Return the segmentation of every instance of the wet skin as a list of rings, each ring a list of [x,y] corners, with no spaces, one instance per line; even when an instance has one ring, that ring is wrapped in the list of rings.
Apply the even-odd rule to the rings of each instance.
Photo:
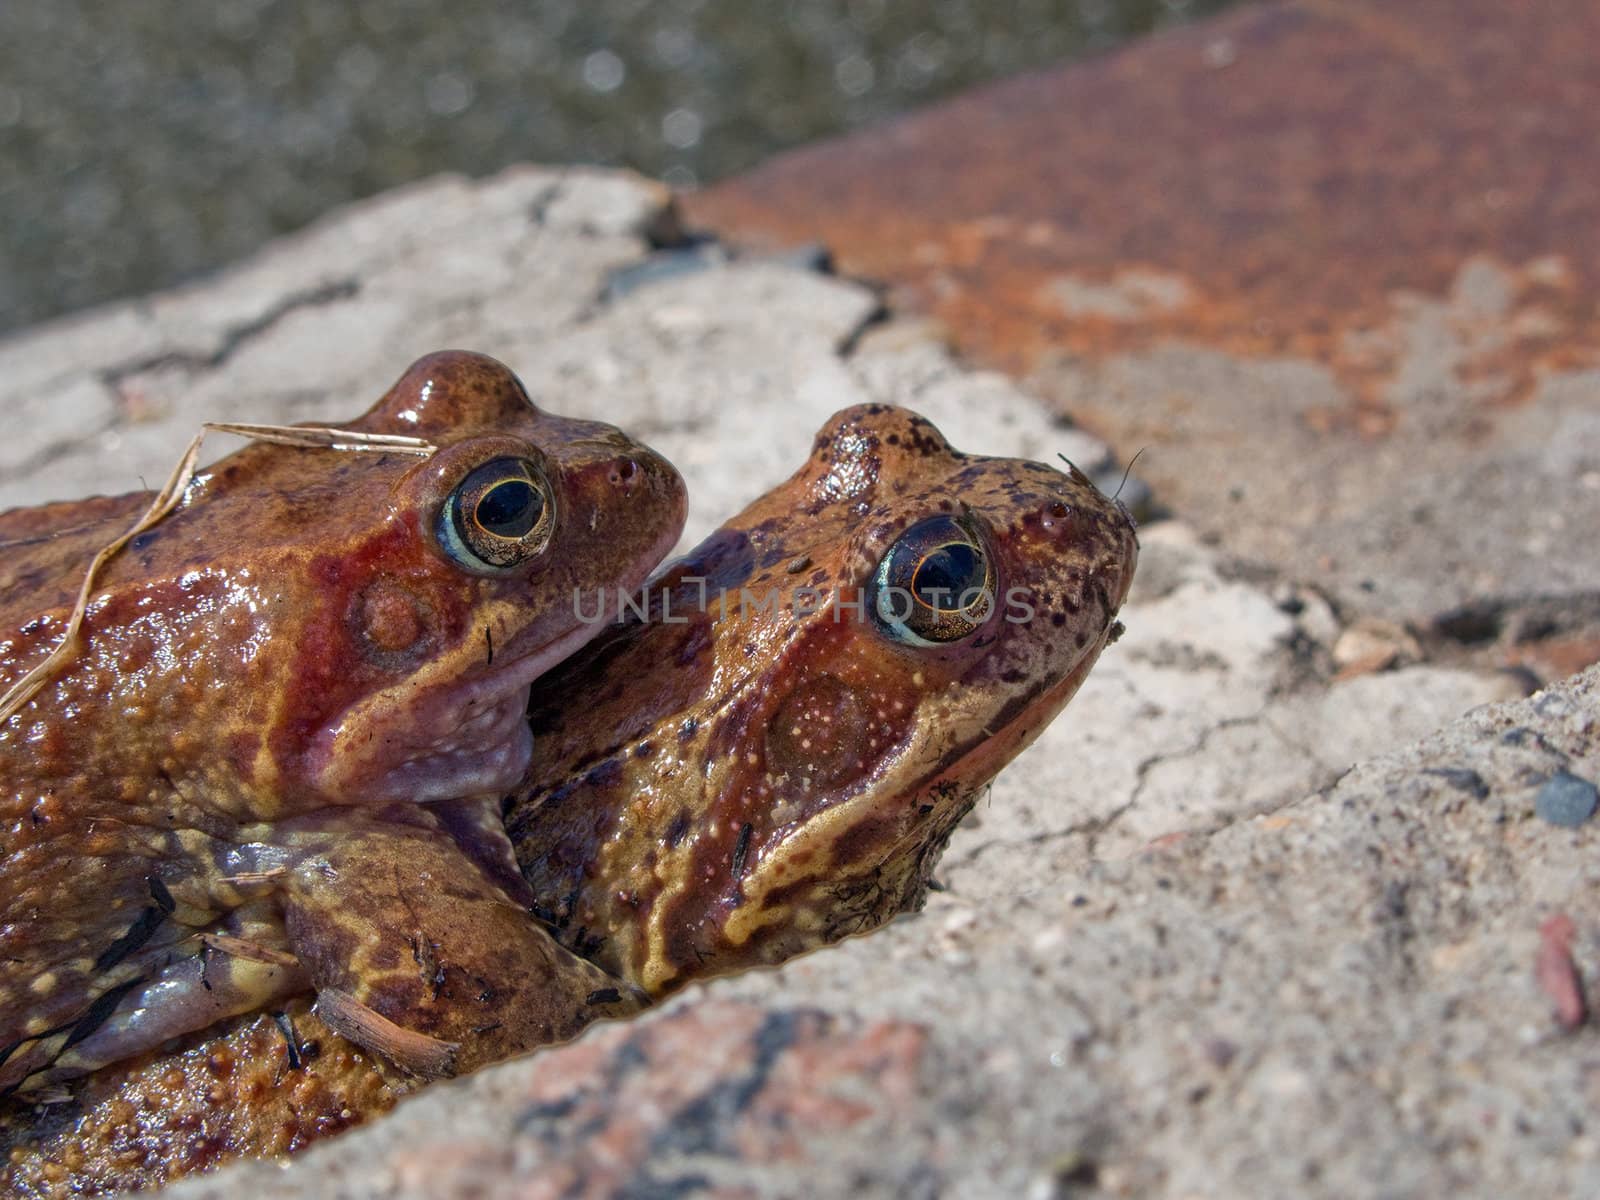
[[[539,412],[508,369],[482,356],[447,352],[418,361],[352,430],[420,437],[438,448],[424,457],[254,444],[198,475],[180,507],[114,557],[97,581],[80,648],[0,731],[0,1090],[31,1094],[215,1023],[309,991],[331,1025],[411,1069],[437,1075],[504,1055],[507,1045],[566,1035],[593,1017],[564,1000],[600,973],[555,945],[525,917],[529,897],[511,858],[498,800],[526,774],[532,748],[523,716],[530,682],[592,635],[569,602],[574,587],[640,583],[680,532],[685,494],[672,466],[612,427]],[[0,687],[20,678],[57,644],[88,560],[134,521],[150,497],[135,494],[0,513]],[[629,1011],[628,997],[601,1010]]]
[[[782,959],[875,926],[919,903],[950,832],[998,771],[1060,712],[1115,633],[1138,553],[1131,520],[1082,476],[1023,461],[972,457],[952,450],[929,423],[905,410],[876,406],[846,410],[824,426],[802,471],[724,525],[652,587],[649,618],[615,626],[536,685],[530,712],[537,753],[527,784],[503,805],[532,908],[567,950],[604,970],[613,988],[662,995],[694,979]],[[412,1082],[323,1028],[299,1001],[280,1025],[259,1014],[163,1057],[101,1073],[80,1085],[71,1104],[15,1118],[13,1186],[48,1191],[43,1161],[75,1156],[83,1165],[67,1177],[114,1187],[146,1186],[239,1154],[279,1154],[387,1108]],[[975,584],[993,601],[962,608],[959,594]],[[897,591],[935,601],[908,607]]]

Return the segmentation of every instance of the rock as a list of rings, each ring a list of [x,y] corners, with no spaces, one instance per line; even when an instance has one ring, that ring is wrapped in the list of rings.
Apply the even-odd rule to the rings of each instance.
[[[1600,1156],[1586,1135],[1590,1066],[1562,1033],[1575,1028],[1583,978],[1596,972],[1595,833],[1569,833],[1527,820],[1519,800],[1529,770],[1600,768],[1600,667],[1531,699],[1485,708],[1412,746],[1359,767],[1318,795],[1285,794],[1267,811],[1115,863],[1001,870],[985,895],[956,886],[935,896],[924,914],[772,971],[701,985],[630,1025],[595,1030],[575,1044],[422,1094],[379,1124],[313,1150],[287,1170],[256,1165],[176,1186],[174,1198],[343,1194],[382,1197],[555,1195],[581,1178],[600,1196],[718,1185],[757,1197],[856,1190],[869,1195],[1052,1195],[1063,1173],[1129,1196],[1586,1195],[1600,1182]]]
[[[1422,657],[1421,649],[1415,637],[1399,624],[1374,618],[1366,618],[1357,621],[1340,634],[1332,649],[1332,660],[1343,676],[1348,677],[1384,670],[1403,662],[1416,662]]]
[[[1535,811],[1540,818],[1554,825],[1575,829],[1593,817],[1597,804],[1597,792],[1594,784],[1564,771],[1557,771],[1540,787],[1535,800]]]
[[[1600,427],[1594,347],[1600,340],[1600,179],[1572,168],[1600,138],[1600,78],[1581,49],[1600,37],[1600,9],[1571,0],[1525,7],[1470,0],[1385,5],[1290,1],[1247,6],[1084,63],[1018,77],[837,140],[798,149],[689,199],[690,222],[751,244],[828,243],[841,273],[881,281],[897,310],[930,313],[965,357],[1022,375],[1126,458],[1144,448],[1139,468],[1163,504],[1242,555],[1322,588],[1345,614],[1416,624],[1471,603],[1493,619],[1492,651],[1508,657],[1523,614],[1549,619],[1567,644],[1544,660],[1563,673],[1594,661],[1600,645],[1600,560],[1582,539],[1600,523]]]

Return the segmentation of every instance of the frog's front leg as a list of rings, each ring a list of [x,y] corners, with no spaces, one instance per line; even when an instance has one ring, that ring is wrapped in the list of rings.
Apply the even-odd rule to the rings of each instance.
[[[507,891],[513,886],[485,864],[485,852],[437,819],[417,824],[352,817],[352,827],[328,837],[281,882],[287,940],[318,993],[317,1015],[338,1032],[422,1076],[453,1074],[573,1036],[594,1020],[631,1014],[644,1004],[638,993],[561,946]]]
[[[137,954],[116,964],[96,981],[95,998],[67,1021],[15,1045],[0,1063],[0,1095],[13,1090],[32,1091],[72,1079],[225,1019],[305,992],[310,985],[285,943],[277,904],[269,895],[247,901],[223,916],[187,931],[175,917],[171,937],[152,939],[148,954]]]

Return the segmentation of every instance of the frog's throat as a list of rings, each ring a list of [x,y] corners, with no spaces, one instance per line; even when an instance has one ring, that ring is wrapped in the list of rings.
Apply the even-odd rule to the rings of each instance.
[[[531,683],[589,643],[620,616],[622,598],[641,587],[656,559],[651,558],[615,588],[606,589],[603,609],[532,651],[518,654],[502,667],[472,680],[433,685],[420,692],[375,698],[348,712],[313,740],[309,762],[317,790],[341,804],[376,805],[400,802],[420,803],[468,796],[509,794],[522,782],[532,761],[532,734],[526,718]],[[391,719],[374,722],[375,704],[383,704]],[[368,732],[376,726],[386,730],[380,738]]]

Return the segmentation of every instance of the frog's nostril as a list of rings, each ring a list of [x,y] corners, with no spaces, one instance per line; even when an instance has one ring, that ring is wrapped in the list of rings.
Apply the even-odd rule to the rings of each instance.
[[[614,486],[626,487],[632,483],[639,471],[638,464],[631,458],[625,458],[614,463],[610,475],[610,481]]]
[[[1072,511],[1068,505],[1059,500],[1055,500],[1044,506],[1041,516],[1041,524],[1044,529],[1054,529],[1068,518]]]

